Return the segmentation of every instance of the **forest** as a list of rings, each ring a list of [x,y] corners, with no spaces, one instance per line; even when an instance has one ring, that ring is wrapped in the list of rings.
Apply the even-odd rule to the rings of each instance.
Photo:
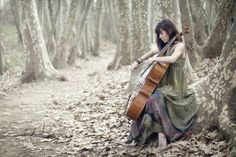
[[[234,99],[236,95],[236,0],[230,0],[93,0],[0,0],[0,138],[0,156],[7,157],[46,156],[51,157],[78,156],[82,157],[113,156],[137,157],[141,156],[152,157],[162,156],[167,157],[183,156],[187,157],[206,156],[236,156],[236,103]],[[157,49],[155,27],[163,19],[169,19],[174,22],[180,32],[184,32],[185,25],[190,28],[190,32],[183,37],[188,58],[188,63],[189,86],[194,90],[199,108],[197,120],[189,137],[169,143],[164,150],[159,150],[157,142],[144,147],[126,143],[132,121],[127,118],[124,114],[129,93],[133,92],[140,73],[146,65],[144,64],[135,71],[130,71],[130,65],[147,52],[153,49]]]

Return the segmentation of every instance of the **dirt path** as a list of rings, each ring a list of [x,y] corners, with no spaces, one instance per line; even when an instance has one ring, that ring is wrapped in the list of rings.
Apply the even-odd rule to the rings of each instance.
[[[73,69],[67,69],[59,72],[66,76],[70,80],[65,82],[51,81],[47,81],[39,83],[23,84],[7,96],[0,100],[0,124],[0,153],[4,156],[42,156],[46,155],[53,156],[80,154],[81,151],[88,151],[97,145],[102,144],[107,146],[111,140],[111,134],[119,130],[117,120],[122,112],[123,106],[121,106],[122,99],[122,93],[124,93],[124,87],[120,86],[127,80],[125,74],[125,69],[115,72],[107,72],[105,71],[110,55],[105,55],[100,58],[91,58],[90,61],[80,61],[78,67]],[[120,95],[114,95],[119,91]],[[100,151],[95,149],[94,151]]]
[[[132,144],[125,144],[126,137],[128,134],[130,122],[122,116],[125,99],[126,95],[125,90],[128,84],[129,71],[127,66],[117,71],[105,71],[106,67],[112,56],[103,54],[98,58],[90,58],[89,61],[81,60],[76,68],[72,68],[59,71],[66,76],[69,81],[64,82],[52,81],[46,81],[38,83],[23,84],[14,89],[0,100],[0,156],[7,157],[50,156],[95,156],[93,157],[102,156],[168,156],[185,155],[189,156],[214,155],[220,155],[219,143],[206,147],[201,141],[199,135],[187,141],[181,141],[171,144],[166,152],[158,152],[156,144],[145,148],[139,147]]]

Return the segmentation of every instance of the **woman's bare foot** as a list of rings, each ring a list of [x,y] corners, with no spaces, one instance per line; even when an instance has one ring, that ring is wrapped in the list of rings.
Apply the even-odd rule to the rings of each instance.
[[[167,141],[166,137],[163,133],[159,133],[158,135],[158,139],[159,143],[158,147],[160,150],[164,150],[165,149],[167,145]]]

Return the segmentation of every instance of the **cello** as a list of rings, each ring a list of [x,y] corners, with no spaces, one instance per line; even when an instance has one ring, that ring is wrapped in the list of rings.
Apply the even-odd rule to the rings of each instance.
[[[154,62],[150,64],[149,64],[145,70],[141,73],[140,77],[146,73],[148,73],[143,82],[142,82],[137,86],[141,87],[132,95],[129,95],[125,110],[124,112],[126,117],[127,117],[132,120],[137,120],[143,110],[148,99],[152,94],[154,91],[158,86],[162,78],[167,70],[169,66],[169,63],[158,63]],[[185,25],[184,29],[184,33],[179,33],[172,38],[165,46],[161,51],[154,54],[154,55],[163,56],[166,52],[167,50],[176,39],[184,34],[189,33],[190,29],[190,27]],[[146,71],[149,70],[148,72]]]

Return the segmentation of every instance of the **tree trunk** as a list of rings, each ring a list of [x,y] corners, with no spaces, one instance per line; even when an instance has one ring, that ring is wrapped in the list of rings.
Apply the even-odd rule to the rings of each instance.
[[[119,32],[120,36],[119,41],[117,48],[116,53],[112,61],[108,66],[107,69],[109,70],[113,69],[117,69],[119,65],[126,65],[130,64],[130,52],[129,39],[130,33],[129,24],[130,20],[129,5],[129,1],[125,0],[120,0],[118,1],[119,11]]]
[[[200,62],[200,58],[197,52],[193,42],[194,38],[193,35],[193,31],[191,30],[189,33],[184,35],[184,38],[185,44],[188,54],[192,67],[193,67],[197,66],[195,65]],[[189,0],[179,0],[179,4],[181,16],[181,23],[183,28],[186,25],[188,25],[192,27],[192,21],[190,17],[190,11],[188,3]]]
[[[178,5],[178,1],[174,0],[160,0],[159,2],[158,0],[158,5],[160,5],[160,7],[163,17],[161,18],[168,18],[172,20],[175,24],[178,30],[182,29],[181,28],[181,24],[179,20],[180,20],[179,18],[180,14]]]
[[[236,88],[236,42],[236,18],[234,18],[234,22],[231,30],[229,34],[229,37],[224,45],[222,53],[218,62],[211,73],[208,76],[204,78],[194,86],[197,94],[198,101],[201,105],[196,131],[203,129],[201,128],[212,129],[217,129],[222,132],[226,140],[230,142],[231,155],[236,157],[236,111],[235,113],[236,108],[235,104]]]
[[[206,16],[205,21],[207,21],[206,26],[206,34],[208,37],[216,20],[217,11],[216,7],[217,7],[216,3],[218,3],[217,1],[213,0],[207,0],[209,1],[205,1],[205,14]]]
[[[90,36],[91,32],[90,34],[89,24],[87,22],[86,24],[84,34],[85,41],[86,47],[86,54],[92,54],[93,46],[92,41]]]
[[[81,38],[85,28],[86,24],[87,17],[91,6],[92,6],[92,0],[87,0],[83,2],[85,3],[84,5],[85,7],[83,9],[82,14],[80,18],[79,26],[79,30],[78,28],[75,35],[75,37],[72,41],[71,45],[72,45],[69,51],[71,54],[72,50],[74,50],[78,49],[78,45],[79,45]]]
[[[155,12],[155,5],[154,0],[151,0],[150,5],[149,4],[150,10],[149,8],[150,12],[150,17],[151,15],[150,22],[150,28],[151,32],[154,32],[156,23],[153,22],[156,21]],[[155,33],[150,33],[150,37],[151,43],[156,43]]]
[[[92,53],[93,56],[98,56],[99,54],[100,42],[100,38],[101,26],[103,14],[102,11],[102,0],[100,0],[96,2],[95,17],[95,32],[94,47]]]
[[[42,32],[44,32],[44,9],[45,1],[36,1],[38,10],[38,16],[41,28]]]
[[[220,55],[222,51],[223,45],[226,38],[227,33],[227,29],[229,25],[230,21],[229,17],[235,7],[234,2],[236,1],[234,0],[226,0],[220,2],[220,6],[218,10],[218,13],[216,21],[210,34],[210,35],[202,47],[198,45],[195,47],[199,48],[197,50],[200,56],[204,57],[205,58],[213,58]]]
[[[144,53],[150,50],[151,42],[151,37],[150,32],[151,34],[149,27],[150,29],[150,12],[149,8],[150,10],[149,3],[151,2],[144,0],[141,5],[140,7],[141,13],[141,19],[143,19],[139,22],[141,22],[141,40],[142,40],[141,44],[141,48],[143,52]],[[154,32],[155,31],[151,32],[154,33]]]
[[[149,2],[147,1],[141,0],[143,1],[136,0],[133,0],[132,2],[131,15],[132,22],[131,27],[132,45],[132,61],[136,59],[142,55],[149,50],[150,46],[150,34],[148,28],[149,30],[150,21],[148,18],[149,13],[147,3]]]
[[[24,45],[22,38],[22,34],[21,29],[22,31],[21,27],[19,19],[20,19],[19,15],[18,11],[19,12],[17,7],[16,4],[16,0],[10,0],[11,11],[12,11],[14,18],[15,25],[17,30],[18,39],[20,40],[18,40],[22,45],[23,47]]]
[[[53,12],[53,8],[52,3],[50,0],[48,3],[48,7],[49,15],[50,19],[49,20],[51,24],[51,29],[48,36],[47,47],[47,48],[51,62],[55,57],[57,48],[56,45],[56,35],[57,29],[56,24],[59,18],[59,14],[62,9],[61,4],[61,0],[58,0],[57,7],[55,12],[56,12],[54,16]]]
[[[58,75],[57,71],[54,69],[48,57],[47,51],[46,48],[42,34],[38,17],[37,12],[36,4],[34,0],[19,0],[17,2],[19,6],[19,12],[22,24],[23,31],[23,40],[26,44],[27,57],[26,62],[25,69],[23,73],[22,80],[22,82],[30,82],[34,80],[56,79],[65,80],[65,77]]]
[[[119,38],[118,21],[119,21],[118,18],[119,18],[118,15],[119,14],[118,11],[118,1],[116,0],[112,0],[114,1],[107,1],[108,5],[108,12],[111,16],[111,21],[110,19],[111,27],[110,36],[111,38],[114,43],[117,43]]]
[[[194,37],[195,40],[198,45],[203,45],[204,42],[207,36],[206,33],[206,25],[204,12],[202,3],[201,1],[189,0],[189,9],[190,11],[188,15],[191,16],[192,22],[192,30]]]
[[[79,4],[80,1],[74,0],[72,0],[69,14],[68,21],[66,22],[65,27],[60,40],[57,48],[57,52],[55,57],[53,61],[53,65],[58,69],[67,67],[67,61],[68,53],[70,49],[70,43],[72,39],[72,36],[73,30],[75,26],[75,21]]]
[[[52,23],[49,12],[49,8],[48,5],[49,7],[48,1],[45,1],[44,4],[44,8],[43,9],[45,13],[44,12],[45,18],[44,26],[45,28],[45,39],[44,37],[45,41],[48,41],[49,40],[49,36],[52,30],[52,25],[51,21]]]
[[[141,0],[143,1],[137,0],[133,0],[131,6],[131,20],[132,18],[131,27],[131,35],[132,39],[131,52],[131,62],[132,62],[141,56],[146,52],[149,50],[151,45],[149,27],[150,29],[149,9],[148,5],[149,1]],[[140,73],[141,69],[142,68],[140,68],[132,72],[131,78],[131,82],[132,82],[128,88],[128,91],[134,89],[134,86],[137,82],[137,75]]]
[[[65,9],[66,10],[65,6],[66,7],[64,4],[66,2],[62,0],[59,0],[59,5],[58,3],[59,7],[59,11],[58,9],[59,13],[57,15],[58,17],[55,21],[55,27],[56,25],[55,29],[55,33],[54,36],[55,34],[56,43],[60,43],[60,40],[63,32],[64,26],[63,28],[64,24],[63,21],[67,21],[62,19],[64,19],[64,14],[66,13]]]
[[[86,46],[85,41],[85,37],[83,37],[81,41],[81,52],[80,57],[84,59],[86,56],[85,54],[86,52],[85,46],[86,48],[85,44]]]
[[[2,42],[0,40],[0,74],[1,76],[4,72],[3,58],[3,55],[2,55],[5,51],[5,49]]]

